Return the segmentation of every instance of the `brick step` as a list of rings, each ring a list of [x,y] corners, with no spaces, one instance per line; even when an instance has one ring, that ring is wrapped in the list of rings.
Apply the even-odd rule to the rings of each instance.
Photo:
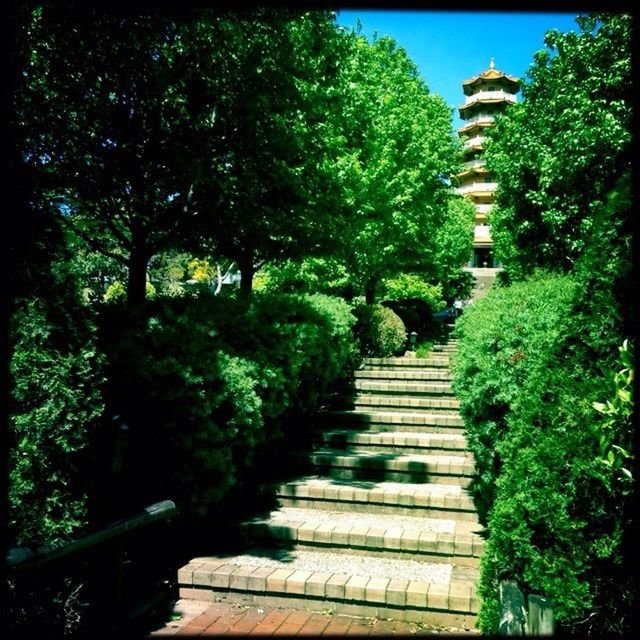
[[[422,431],[405,431],[401,432],[391,431],[382,432],[360,431],[349,429],[320,430],[314,434],[316,440],[334,450],[343,450],[353,447],[359,447],[371,451],[382,451],[400,453],[454,452],[458,452],[462,455],[468,455],[466,438],[461,434],[441,434]]]
[[[388,369],[383,370],[377,369],[366,370],[365,369],[354,372],[355,380],[399,380],[422,381],[441,381],[450,382],[452,378],[451,373],[445,369],[426,369],[422,370],[418,369],[413,370],[405,369],[400,369],[396,370]]]
[[[389,368],[417,370],[428,368],[448,368],[450,363],[449,357],[445,356],[435,356],[424,358],[420,358],[413,356],[406,356],[404,357],[378,358],[365,358],[363,362],[365,369],[385,369]]]
[[[427,431],[435,433],[464,433],[464,423],[461,417],[455,413],[442,413],[422,411],[418,412],[408,411],[382,411],[358,409],[360,410],[335,410],[327,411],[314,417],[313,421],[316,426],[335,428],[342,428],[365,429],[369,431]]]
[[[474,473],[474,462],[464,455],[420,455],[416,454],[394,455],[356,450],[347,453],[337,450],[324,449],[311,453],[310,459],[319,474],[344,480],[348,479],[359,480],[382,480],[402,482],[428,482],[468,486]]]
[[[337,613],[381,617],[473,629],[479,604],[476,592],[477,570],[472,567],[456,567],[452,565],[368,557],[303,550],[290,551],[251,549],[239,556],[208,556],[194,558],[178,572],[179,596],[183,598],[210,600],[218,599],[243,604],[277,603],[290,608],[304,607],[310,610],[332,610]]]
[[[361,394],[401,395],[422,396],[437,396],[454,397],[450,382],[403,381],[387,380],[356,380],[354,384],[355,390]]]
[[[437,410],[438,413],[459,413],[460,401],[453,396],[435,397],[431,396],[421,397],[402,395],[382,395],[370,393],[349,397],[345,396],[343,399],[346,404],[351,405],[355,408],[372,408],[378,410],[383,410],[387,409],[391,410],[406,409],[413,412],[423,410],[430,412]]]
[[[308,476],[280,484],[275,490],[281,506],[323,510],[410,516],[422,518],[436,517],[478,523],[478,518],[472,498],[464,488],[459,485],[448,484],[364,481],[343,482],[319,476]]]
[[[376,514],[373,519],[370,514],[284,507],[264,517],[260,517],[241,523],[241,531],[247,544],[269,544],[289,549],[296,548],[329,549],[333,552],[391,558],[423,560],[436,563],[440,562],[453,563],[466,566],[478,566],[478,560],[484,547],[484,539],[476,533],[480,525],[470,522],[458,522],[454,520]]]

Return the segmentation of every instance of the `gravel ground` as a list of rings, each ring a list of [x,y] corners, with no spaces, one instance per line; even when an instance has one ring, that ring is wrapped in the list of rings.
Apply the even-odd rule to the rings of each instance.
[[[320,510],[286,507],[271,512],[270,518],[274,520],[305,522],[313,522],[317,521],[343,523],[357,525],[366,525],[385,528],[398,527],[417,529],[427,531],[454,533],[456,521],[445,519],[412,517],[412,516],[371,514],[363,513]]]
[[[275,550],[256,549],[244,555],[235,556],[227,560],[229,564],[258,567],[263,566],[303,571],[336,573],[345,575],[395,579],[403,579],[447,585],[451,581],[452,565],[421,562],[410,560],[398,560],[324,552],[293,550],[286,552],[286,559],[276,559],[283,554]]]

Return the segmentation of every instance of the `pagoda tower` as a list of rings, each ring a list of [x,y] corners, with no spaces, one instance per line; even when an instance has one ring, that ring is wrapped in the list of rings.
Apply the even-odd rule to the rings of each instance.
[[[496,69],[492,57],[488,69],[462,83],[465,101],[459,108],[460,118],[466,122],[457,132],[463,144],[464,160],[461,170],[456,176],[458,184],[456,192],[471,199],[476,209],[475,225],[472,256],[468,267],[477,268],[492,268],[500,266],[493,257],[493,244],[487,219],[487,215],[493,204],[497,183],[486,167],[486,162],[483,157],[484,130],[494,124],[494,116],[516,102],[516,94],[519,90],[519,79]]]

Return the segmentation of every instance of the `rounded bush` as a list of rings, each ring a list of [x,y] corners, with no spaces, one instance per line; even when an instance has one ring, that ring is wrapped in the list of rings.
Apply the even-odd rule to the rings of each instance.
[[[401,318],[394,311],[379,304],[371,305],[356,305],[354,310],[357,320],[355,331],[360,343],[361,352],[364,356],[381,357],[388,357],[400,354],[406,346],[407,334],[405,325]]]

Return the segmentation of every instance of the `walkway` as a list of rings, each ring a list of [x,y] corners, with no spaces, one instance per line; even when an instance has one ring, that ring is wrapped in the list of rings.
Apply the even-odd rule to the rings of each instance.
[[[333,632],[339,628],[352,633],[394,628],[397,633],[451,629],[473,630],[478,607],[476,592],[479,560],[484,544],[476,511],[467,490],[475,466],[463,435],[463,425],[450,384],[449,357],[456,349],[454,340],[435,347],[430,357],[368,358],[363,369],[356,372],[354,388],[345,393],[344,406],[321,414],[313,426],[315,445],[302,475],[277,487],[280,509],[241,524],[245,545],[240,555],[196,557],[178,571],[180,598],[198,601],[206,607],[179,631],[227,629],[243,633],[261,625],[281,634]],[[292,460],[299,464],[303,454],[293,452]]]
[[[366,618],[335,614],[329,611],[320,613],[264,606],[246,606],[222,602],[214,603],[183,599],[176,603],[175,610],[177,619],[151,634],[151,638],[175,635],[204,636],[232,635],[267,636],[297,635],[332,636],[357,635],[361,636],[392,635],[406,636],[413,635],[460,635],[460,629],[450,628],[434,627],[424,623],[414,623],[375,618]]]

